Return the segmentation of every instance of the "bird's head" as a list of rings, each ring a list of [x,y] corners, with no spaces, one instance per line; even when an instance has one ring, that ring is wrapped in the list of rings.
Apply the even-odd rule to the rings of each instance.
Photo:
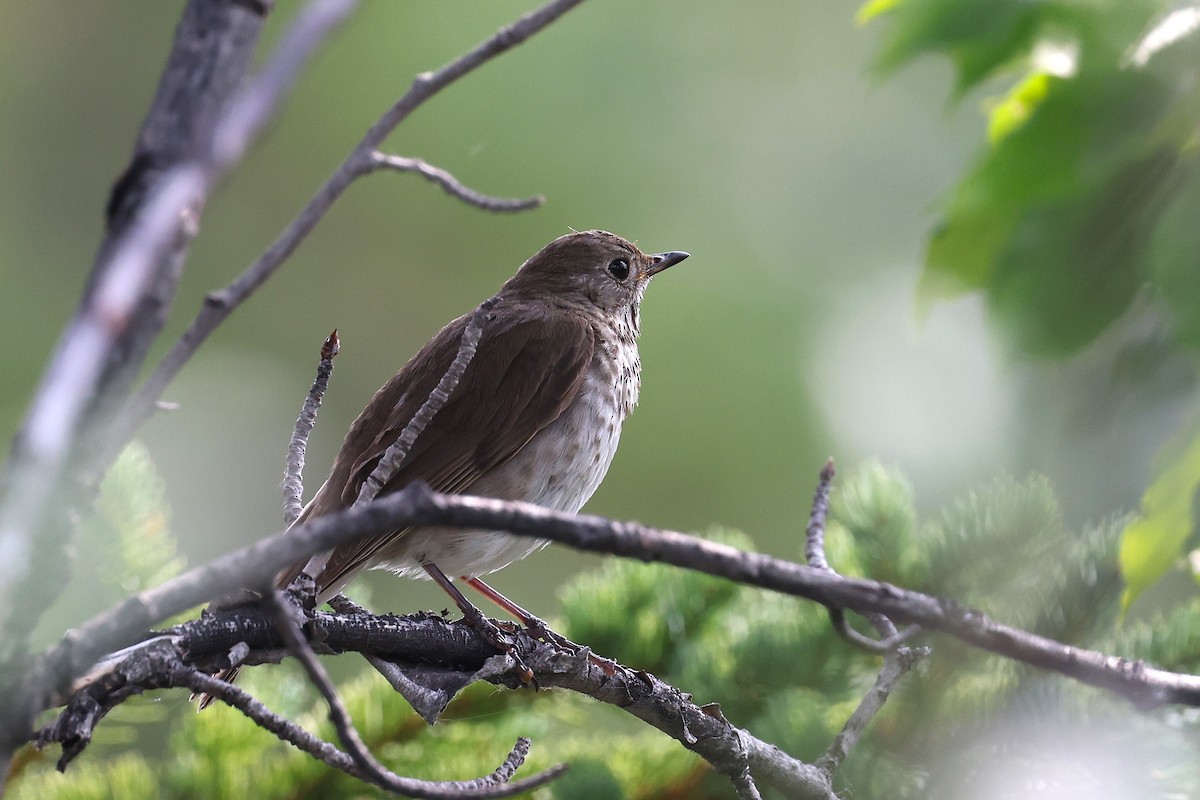
[[[504,287],[505,292],[537,297],[549,296],[560,301],[588,303],[604,311],[616,312],[631,308],[635,310],[649,281],[653,276],[688,257],[688,253],[680,251],[646,254],[626,239],[608,232],[593,230],[567,234],[551,242],[526,261],[515,276]]]

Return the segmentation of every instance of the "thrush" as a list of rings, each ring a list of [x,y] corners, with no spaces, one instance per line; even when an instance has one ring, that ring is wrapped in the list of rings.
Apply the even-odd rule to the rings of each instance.
[[[416,438],[399,467],[378,493],[394,492],[419,480],[442,492],[521,501],[573,513],[581,509],[603,480],[617,447],[622,424],[635,406],[643,372],[637,344],[642,296],[651,278],[689,256],[681,251],[647,254],[623,238],[600,229],[562,235],[532,255],[488,303],[492,310],[475,352],[448,398]],[[546,546],[547,542],[490,530],[415,527],[396,530],[326,552],[281,572],[276,585],[285,589],[302,571],[316,584],[318,603],[331,599],[362,570],[378,567],[411,578],[432,578],[449,594],[469,621],[495,645],[512,652],[497,630],[450,581],[457,575],[543,637],[569,646],[540,620],[479,579]],[[382,387],[350,427],[328,477],[294,524],[353,506],[364,482],[423,406],[459,354],[472,314],[466,314],[445,326]],[[232,682],[239,670],[235,666],[219,675]],[[200,708],[210,705],[212,697],[202,694]]]
[[[482,338],[451,395],[414,442],[399,469],[380,491],[383,495],[421,479],[436,491],[523,501],[566,512],[577,512],[598,488],[616,452],[622,425],[638,401],[641,370],[637,341],[640,325],[639,306],[648,282],[655,275],[689,256],[680,251],[646,255],[624,238],[602,231],[585,231],[561,236],[528,259],[496,295]],[[328,477],[295,524],[354,505],[362,484],[433,391],[457,355],[470,313],[449,323],[380,388],[350,428]],[[475,578],[497,570],[545,546],[546,542],[496,531],[419,527],[390,532],[335,549],[319,559],[320,570],[310,573],[316,583],[319,603],[333,596],[364,568],[384,568],[409,578],[429,578],[432,565],[449,575]],[[299,572],[300,564],[280,580]]]
[[[596,230],[562,235],[528,259],[497,293],[476,350],[449,397],[416,438],[399,468],[379,492],[384,495],[420,479],[437,491],[528,502],[571,513],[578,511],[599,487],[616,452],[622,425],[638,401],[641,367],[637,342],[640,325],[639,306],[651,277],[688,257],[685,251],[644,254],[632,243],[611,233]],[[363,569],[382,568],[410,578],[433,579],[447,590],[470,620],[483,619],[447,576],[459,576],[530,626],[541,622],[479,579],[545,546],[545,541],[494,531],[421,526],[392,531],[330,550],[279,574],[278,585],[284,588],[303,571],[315,581],[318,604],[332,598]],[[354,505],[364,482],[444,376],[458,354],[471,313],[451,321],[380,388],[350,428],[327,479],[297,519],[296,524]]]

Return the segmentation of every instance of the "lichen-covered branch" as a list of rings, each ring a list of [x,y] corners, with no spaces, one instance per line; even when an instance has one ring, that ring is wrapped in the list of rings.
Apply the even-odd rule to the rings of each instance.
[[[527,631],[515,631],[510,635],[539,687],[572,690],[622,709],[678,740],[738,786],[751,787],[757,782],[777,788],[787,797],[833,799],[827,774],[754,737],[725,718],[717,704],[698,705],[687,694],[645,672],[621,666],[608,671],[589,658],[586,650],[570,652],[533,638]],[[130,675],[145,683],[144,688],[164,688],[157,665],[177,661],[201,666],[178,668],[187,678],[186,687],[229,701],[257,720],[265,719],[276,734],[316,755],[319,749],[315,742],[297,739],[283,719],[246,712],[251,700],[241,690],[202,674],[220,663],[231,646],[243,643],[250,648],[244,663],[279,660],[280,647],[287,644],[269,610],[241,607],[226,617],[209,617],[189,622],[126,652],[73,694],[65,711],[41,732],[41,743],[59,742],[69,748],[85,742],[102,716],[93,709],[110,708],[133,694]],[[496,651],[480,634],[462,622],[452,623],[434,615],[376,616],[357,611],[352,614],[313,613],[310,625],[319,632],[322,652],[355,652],[401,665],[434,665],[520,690],[529,688],[516,670],[498,671],[484,669]],[[334,749],[335,756],[326,752],[321,760],[340,759],[335,766],[343,770],[351,756]],[[553,769],[527,780],[548,780],[558,773]],[[318,682],[326,696],[333,691],[326,680]],[[361,765],[350,764],[355,774],[364,777]]]
[[[339,351],[340,345],[337,330],[333,330],[322,346],[316,376],[295,423],[286,458],[285,476],[282,486],[284,501],[284,524],[290,526],[299,516],[302,509],[303,477],[308,441],[315,424],[317,412],[320,406],[333,369],[333,359]]]

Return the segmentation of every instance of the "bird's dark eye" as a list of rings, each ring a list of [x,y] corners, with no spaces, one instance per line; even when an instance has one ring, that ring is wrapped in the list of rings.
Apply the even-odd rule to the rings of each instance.
[[[620,281],[624,280],[628,277],[630,269],[628,260],[623,258],[619,258],[612,261],[608,266],[608,272],[615,278]]]

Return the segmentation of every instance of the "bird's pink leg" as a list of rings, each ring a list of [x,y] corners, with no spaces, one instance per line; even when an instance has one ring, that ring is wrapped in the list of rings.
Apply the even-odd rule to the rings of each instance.
[[[580,646],[551,630],[545,622],[508,598],[479,578],[463,576],[461,579],[522,623],[533,636],[540,638],[572,653],[580,651]],[[616,663],[590,652],[587,657],[608,675],[614,674]]]
[[[462,594],[445,573],[432,562],[423,562],[421,565],[435,583],[441,587],[454,601],[456,605],[462,612],[466,620],[499,649],[504,650],[510,646],[503,640],[503,635],[495,625],[483,615],[483,613]]]

